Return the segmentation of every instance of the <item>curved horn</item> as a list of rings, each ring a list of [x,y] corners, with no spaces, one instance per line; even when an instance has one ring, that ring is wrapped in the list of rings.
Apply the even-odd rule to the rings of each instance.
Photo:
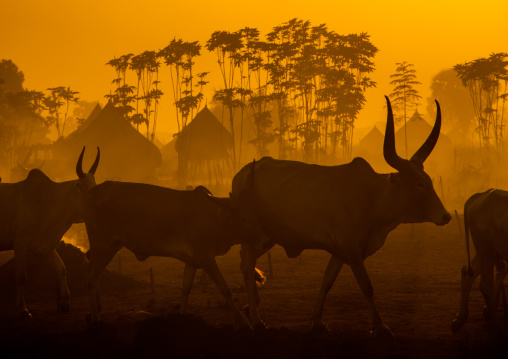
[[[98,146],[97,145],[97,150],[98,150],[95,161],[94,162],[92,166],[89,171],[90,174],[91,172],[94,176],[97,169],[99,163],[100,157],[100,150]]]
[[[23,167],[27,165],[28,161],[30,158],[33,152],[33,148],[30,148],[30,149],[27,154],[24,160],[23,161]]]
[[[435,100],[437,107],[437,114],[435,123],[433,128],[429,136],[422,146],[419,148],[411,158],[411,161],[419,162],[423,164],[423,163],[432,151],[437,142],[440,133],[441,123],[441,115],[440,106],[437,100]]]
[[[85,150],[85,146],[84,146],[82,151],[78,159],[76,167],[76,173],[78,177],[78,178],[82,178],[86,175],[83,173],[82,166],[82,162]]]
[[[384,140],[383,151],[384,156],[385,160],[390,166],[399,171],[403,168],[404,164],[408,161],[397,155],[395,147],[394,123],[392,110],[389,98],[385,96],[387,104],[388,113],[387,117],[387,121]]]
[[[17,159],[16,163],[17,162],[18,167],[25,171],[28,171],[28,169],[21,165]]]

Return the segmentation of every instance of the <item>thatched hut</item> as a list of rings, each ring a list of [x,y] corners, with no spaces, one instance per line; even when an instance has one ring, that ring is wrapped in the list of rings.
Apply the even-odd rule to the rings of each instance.
[[[126,181],[155,183],[155,170],[161,163],[161,154],[158,148],[133,127],[129,122],[124,119],[121,112],[110,101],[99,113],[97,107],[79,128],[53,145],[53,157],[65,164],[73,172],[78,157],[84,145],[87,149],[84,161],[84,170],[91,164],[96,154],[96,148],[99,147],[101,151],[101,158],[96,177],[100,181],[109,179]],[[75,172],[70,176],[75,178]]]
[[[430,124],[426,121],[420,113],[416,110],[407,123],[397,130],[395,134],[395,138],[397,151],[400,156],[405,158],[406,147],[405,134],[407,128],[407,149],[408,157],[411,157],[420,147],[426,140],[432,130],[434,123]],[[453,160],[454,152],[454,146],[452,141],[445,134],[441,132],[437,143],[425,164],[426,168],[430,168],[437,169],[443,166],[446,167]]]
[[[223,182],[224,173],[230,168],[230,162],[231,134],[218,120],[209,109],[205,106],[185,128],[178,134],[174,143],[174,147],[178,155],[178,173],[179,185],[184,185],[198,183],[219,184]]]
[[[384,141],[384,136],[382,132],[375,126],[363,137],[359,141],[358,150],[359,156],[364,156],[377,155],[382,154],[383,145]]]

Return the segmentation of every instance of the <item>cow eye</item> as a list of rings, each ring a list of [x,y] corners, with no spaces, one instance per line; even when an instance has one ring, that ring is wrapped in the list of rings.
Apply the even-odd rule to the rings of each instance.
[[[418,183],[417,182],[416,187],[421,190],[425,188],[423,187],[425,187],[423,183]]]

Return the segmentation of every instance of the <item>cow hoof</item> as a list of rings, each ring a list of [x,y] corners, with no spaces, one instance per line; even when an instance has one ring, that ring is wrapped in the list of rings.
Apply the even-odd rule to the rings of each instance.
[[[452,325],[451,329],[454,335],[455,334],[463,327],[463,326],[467,319],[468,318],[460,317],[462,316],[458,316],[452,321]]]
[[[265,322],[261,321],[257,323],[253,326],[254,331],[264,331],[268,329],[268,327]]]
[[[369,332],[377,338],[384,340],[390,339],[394,338],[394,336],[390,329],[385,325],[383,325],[383,326],[377,329],[374,329]]]
[[[311,326],[310,332],[312,335],[319,336],[329,336],[331,333],[328,327],[324,322],[322,322],[315,324],[313,323]]]
[[[19,316],[21,320],[28,320],[32,319],[32,317],[31,313],[27,310],[26,309],[19,312]]]

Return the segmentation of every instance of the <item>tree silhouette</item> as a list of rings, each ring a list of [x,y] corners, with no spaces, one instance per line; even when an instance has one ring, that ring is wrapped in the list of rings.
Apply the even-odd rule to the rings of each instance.
[[[431,96],[428,102],[428,112],[432,112],[435,108],[435,104],[433,99],[438,99],[443,112],[446,111],[447,117],[447,122],[451,124],[454,128],[459,129],[464,136],[470,133],[474,118],[474,112],[471,99],[468,90],[463,86],[461,81],[456,72],[452,69],[448,69],[440,72],[433,78],[430,86],[431,92]]]
[[[490,140],[493,136],[495,141],[498,156],[499,154],[499,149],[504,137],[504,104],[506,100],[508,77],[508,53],[493,53],[487,58],[481,58],[462,64],[455,65],[454,69],[457,73],[463,84],[469,91],[473,104],[477,124],[476,131],[478,132],[480,148],[484,162],[489,159],[490,147]],[[499,111],[499,101],[501,101],[501,111]]]
[[[408,63],[405,61],[401,63],[396,63],[396,72],[389,77],[393,79],[390,84],[394,86],[394,91],[388,95],[392,100],[392,106],[395,119],[404,119],[405,139],[405,146],[406,158],[408,158],[407,139],[407,113],[410,108],[414,106],[415,108],[418,106],[418,102],[421,97],[418,90],[417,91],[413,86],[422,84],[416,80],[416,71],[413,64]],[[402,115],[397,116],[396,113],[402,111]]]
[[[79,98],[75,97],[79,92],[71,91],[70,87],[68,87],[62,91],[60,95],[63,100],[65,101],[66,109],[65,108],[64,118],[62,126],[62,135],[64,134],[65,130],[65,125],[66,125],[69,108],[69,105],[74,102],[75,103],[79,102]]]
[[[133,86],[129,86],[126,82],[126,73],[129,66],[130,60],[134,54],[129,53],[109,61],[106,65],[112,66],[115,69],[117,77],[111,82],[116,85],[116,88],[114,94],[105,95],[118,109],[119,107],[125,119],[135,123],[136,120],[130,119],[129,115],[134,109],[130,104],[136,99],[133,95],[135,87]]]
[[[207,72],[197,74],[198,79],[197,83],[194,83],[194,58],[200,55],[201,46],[197,41],[193,42],[185,42],[180,39],[173,39],[168,45],[157,53],[158,57],[162,58],[170,70],[173,99],[176,111],[176,116],[179,134],[187,125],[189,118],[194,118],[194,113],[200,106],[203,96],[203,87],[208,83],[205,79]],[[182,148],[178,153],[178,171],[177,176],[180,186],[187,185],[188,159],[190,148]],[[194,87],[199,88],[198,94],[195,94]]]
[[[235,109],[242,105],[242,101],[234,98],[238,92],[235,86],[235,69],[239,64],[239,59],[243,45],[241,32],[215,31],[211,36],[206,45],[207,50],[211,52],[215,51],[223,82],[224,88],[216,91],[214,99],[221,101],[224,107],[228,108],[229,114],[231,136],[232,166],[234,172],[237,168],[236,147],[234,117]]]
[[[5,59],[0,60],[0,90],[2,90],[6,93],[15,93],[23,91],[24,74],[18,68],[11,60]]]
[[[70,103],[75,102],[79,100],[74,96],[80,92],[71,91],[70,87],[59,86],[54,88],[47,88],[51,92],[48,96],[44,98],[44,104],[47,109],[49,113],[46,119],[46,124],[55,124],[58,140],[64,136],[65,124],[67,118],[68,110]],[[66,107],[66,110],[64,114],[64,118],[62,124],[60,121],[60,110],[65,103]]]

